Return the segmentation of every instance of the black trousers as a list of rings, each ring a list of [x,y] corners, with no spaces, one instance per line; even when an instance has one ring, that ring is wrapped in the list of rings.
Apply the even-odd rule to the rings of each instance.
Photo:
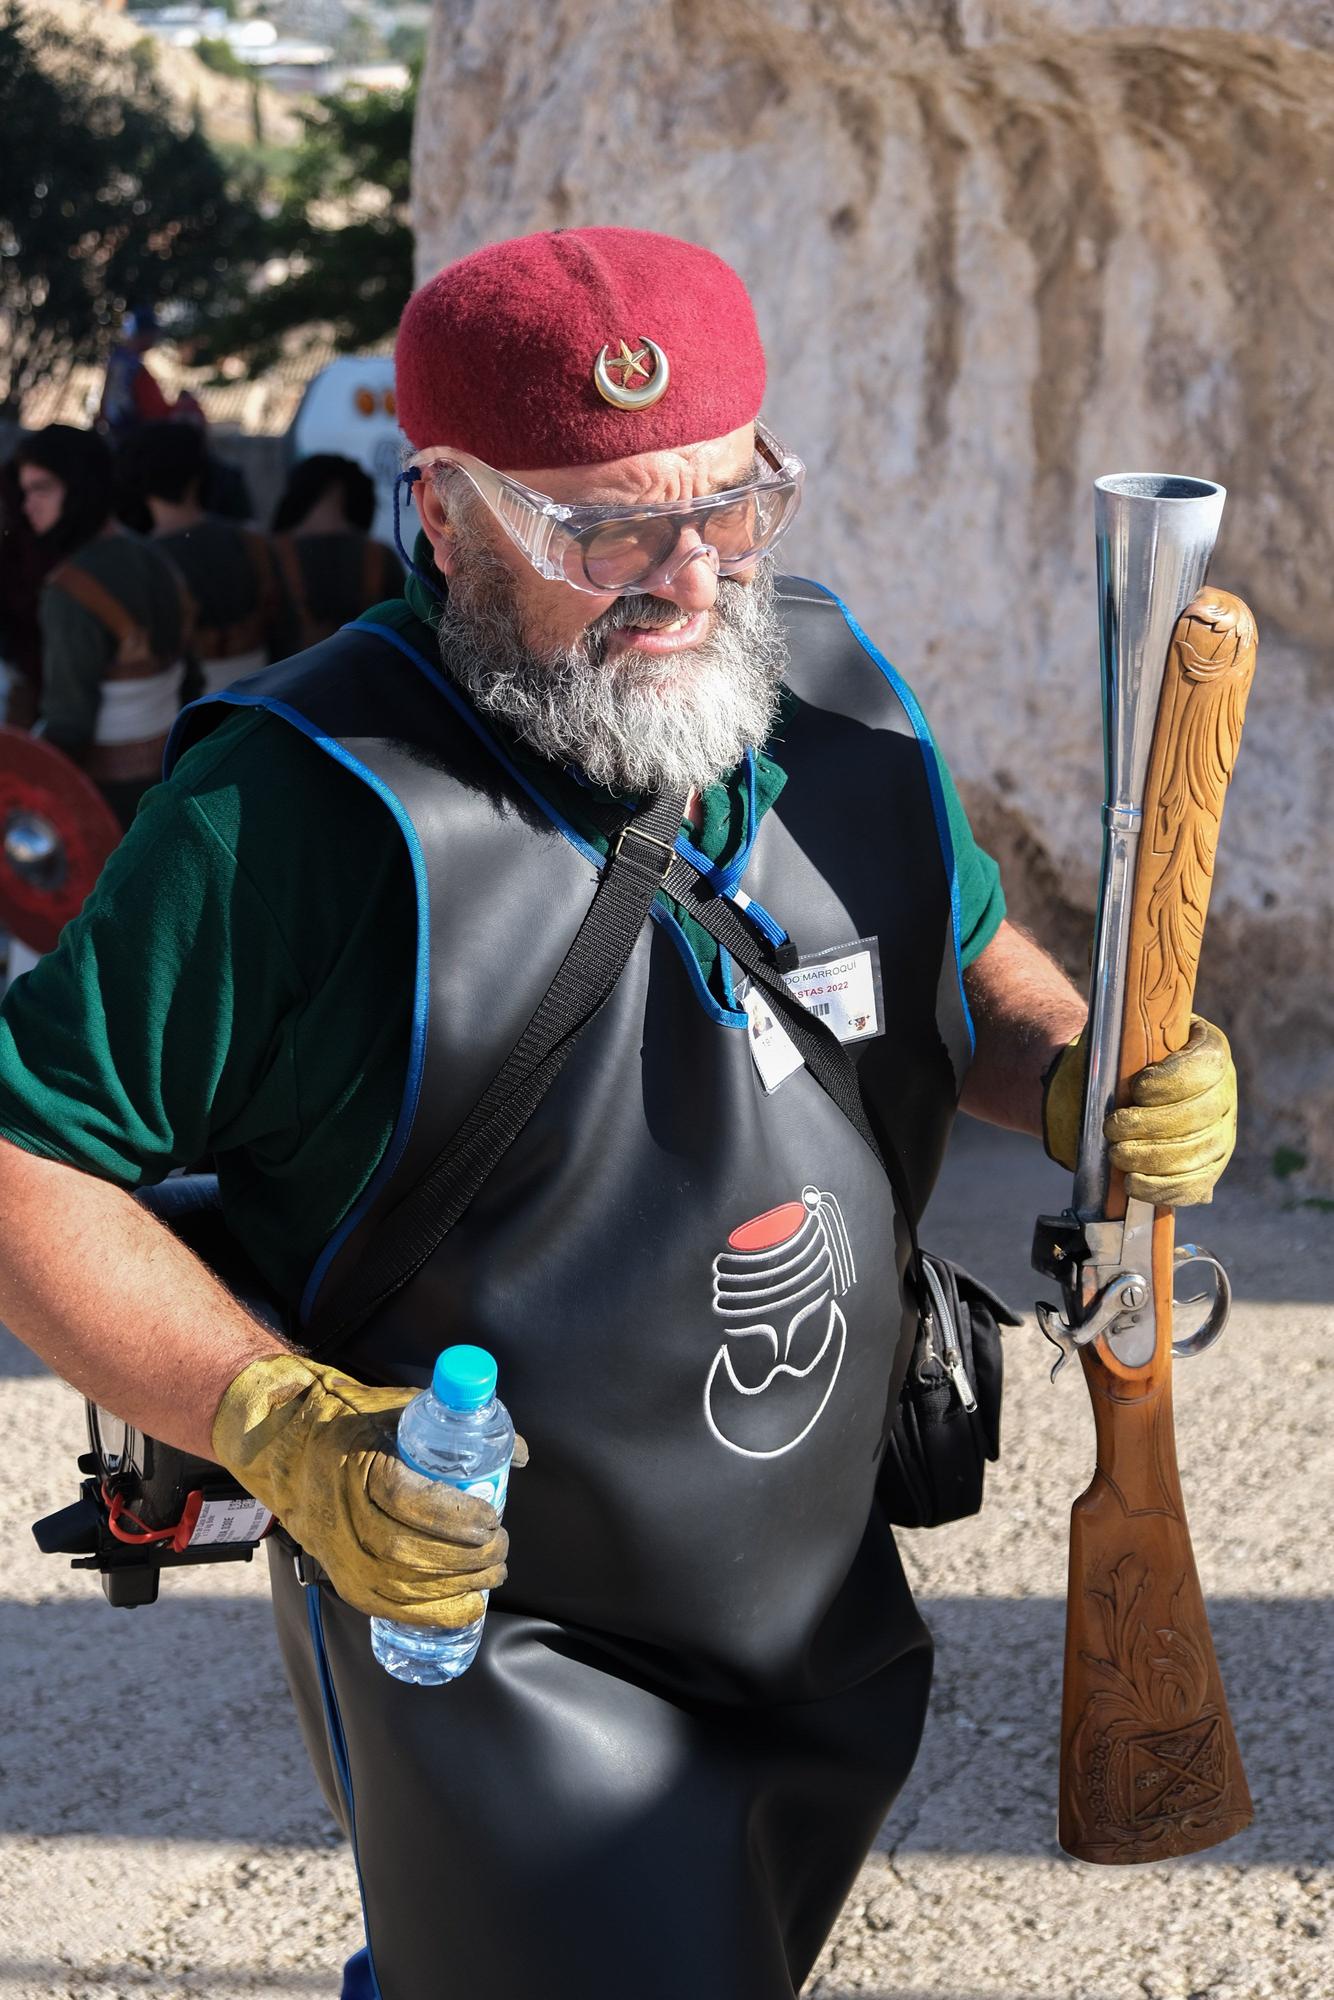
[[[862,1685],[823,1700],[762,1706],[686,1704],[627,1674],[586,1636],[493,1606],[478,1661],[460,1681],[434,1690],[397,1683],[372,1658],[367,1621],[323,1585],[301,1585],[289,1554],[270,1546],[278,1635],[308,1749],[328,1801],[352,1840],[362,1884],[370,1954],[381,2000],[626,2000],[794,2000],[917,1752],[931,1677],[931,1642],[920,1625],[895,1661]]]

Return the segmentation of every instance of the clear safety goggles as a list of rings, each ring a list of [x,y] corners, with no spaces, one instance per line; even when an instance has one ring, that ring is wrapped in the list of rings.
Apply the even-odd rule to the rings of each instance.
[[[775,546],[798,512],[805,474],[804,464],[757,423],[756,452],[769,470],[744,484],[679,505],[668,504],[631,509],[564,504],[451,447],[433,447],[416,454],[408,463],[421,469],[442,461],[457,465],[514,542],[541,576],[594,595],[625,594],[669,583],[688,562],[704,555],[722,575],[745,569]]]

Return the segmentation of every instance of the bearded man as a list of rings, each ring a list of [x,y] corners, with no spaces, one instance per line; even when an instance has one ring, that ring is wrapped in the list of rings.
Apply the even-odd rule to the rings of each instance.
[[[444,270],[409,302],[398,341],[398,393],[422,531],[406,597],[183,717],[169,769],[60,947],[10,993],[0,1025],[0,1313],[54,1368],[141,1429],[226,1464],[282,1521],[270,1553],[280,1641],[311,1755],[359,1862],[368,1930],[343,1993],[533,2000],[794,2000],[917,1750],[931,1661],[876,1488],[886,1419],[907,1361],[906,1234],[885,1174],[851,1121],[790,1050],[710,927],[722,904],[790,969],[846,961],[844,998],[827,1002],[921,1207],[957,1105],[1037,1134],[1070,1153],[1084,1006],[1058,970],[1006,922],[995,866],[977,848],[916,701],[831,592],[775,574],[773,552],[802,495],[801,461],[758,422],[765,362],[742,282],[706,250],[643,232],[580,228],[489,247]],[[360,1318],[333,1366],[314,1358],[327,1301],[364,1274],[381,1221],[410,1197],[521,1036],[624,847],[657,883],[682,858],[708,896],[657,896],[608,1000],[477,1195],[408,1281]],[[502,1531],[485,1503],[427,1481],[394,1457],[393,1423],[442,1346],[464,1338],[488,1347],[531,1451]],[[1153,1200],[1206,1197],[1230,1149],[1234,1099],[1222,1037],[1201,1026],[1154,1107],[1118,1114],[1116,1161]],[[259,1324],[127,1192],[211,1153],[229,1228],[290,1314],[290,1343]],[[403,1686],[372,1659],[368,1613],[448,1629],[474,1621],[495,1589],[477,1663],[449,1687]],[[626,828],[658,801],[670,823],[646,837]]]

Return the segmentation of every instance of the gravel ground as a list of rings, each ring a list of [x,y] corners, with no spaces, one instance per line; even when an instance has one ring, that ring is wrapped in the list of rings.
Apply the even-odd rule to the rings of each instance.
[[[1328,1396],[1334,1360],[1334,1216],[1283,1206],[1280,1193],[1237,1167],[1213,1208],[1191,1219],[1230,1265],[1238,1298],[1225,1345],[1177,1375],[1181,1461],[1215,1636],[1257,1807],[1257,1825],[1211,1858],[1130,1870],[1093,1870],[1060,1855],[1053,1830],[1067,1508],[1089,1475],[1092,1421],[1079,1379],[1047,1383],[1048,1348],[1030,1327],[1009,1335],[1005,1452],[978,1520],[907,1540],[907,1558],[939,1643],[937,1689],[922,1755],[806,1991],[818,2000],[1329,2000],[1334,1991],[1334,1739],[1329,1728],[1334,1621],[1322,1535],[1330,1518]],[[341,1961],[361,1940],[353,1869],[312,1782],[287,1708],[258,1566],[221,1567],[167,1580],[156,1609],[113,1613],[93,1581],[36,1552],[27,1524],[69,1498],[82,1425],[78,1401],[0,1331],[0,1448],[10,1469],[1,1500],[7,1583],[0,1609],[0,1675],[9,1694],[0,1724],[0,2000],[334,1999]],[[1036,1286],[1025,1266],[1033,1215],[1062,1203],[1069,1182],[1028,1144],[964,1124],[924,1235],[1028,1306]]]

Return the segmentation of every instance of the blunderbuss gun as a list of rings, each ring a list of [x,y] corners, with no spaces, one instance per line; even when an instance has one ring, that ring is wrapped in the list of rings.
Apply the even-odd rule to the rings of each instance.
[[[1193,1244],[1175,1246],[1172,1210],[1127,1198],[1122,1176],[1110,1168],[1102,1125],[1138,1070],[1186,1044],[1225,791],[1235,763],[1257,647],[1254,618],[1240,599],[1203,586],[1226,494],[1221,486],[1192,478],[1127,475],[1096,481],[1095,506],[1106,773],[1102,870],[1091,979],[1087,1082],[1071,1208],[1036,1224],[1033,1265],[1060,1285],[1063,1306],[1038,1305],[1041,1329],[1062,1350],[1053,1374],[1077,1351],[1093,1404],[1097,1469],[1072,1508],[1057,1831],[1064,1850],[1091,1863],[1126,1864],[1191,1854],[1223,1842],[1250,1824],[1253,1810],[1223,1688],[1193,1554],[1177,1466],[1171,1398],[1173,1356],[1194,1355],[1219,1337],[1228,1316],[1230,1288],[1222,1265]],[[1204,1289],[1180,1303],[1206,1309],[1190,1333],[1174,1330],[1174,1292],[1190,1272]]]

